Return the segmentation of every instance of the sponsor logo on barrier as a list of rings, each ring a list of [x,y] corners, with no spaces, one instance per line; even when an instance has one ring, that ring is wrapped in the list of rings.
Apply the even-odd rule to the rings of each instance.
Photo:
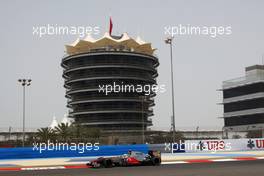
[[[264,148],[264,140],[256,140],[256,147],[259,148]]]
[[[250,139],[248,142],[247,147],[251,149],[255,147],[254,141]]]
[[[222,139],[221,141],[217,140],[212,140],[214,141],[209,140],[211,141],[200,141],[197,147],[198,150],[203,151],[203,150],[214,151],[224,150],[231,147],[230,144],[231,143],[225,143]]]
[[[186,152],[205,151],[234,151],[253,150],[263,150],[264,148],[264,140],[263,138],[259,138],[257,139],[235,139],[215,140],[189,140],[185,141],[185,145],[188,146],[187,144],[197,143],[196,144],[196,149],[190,148],[185,148]]]
[[[251,149],[264,149],[264,139],[257,139],[255,140],[249,139],[247,145],[248,148]]]

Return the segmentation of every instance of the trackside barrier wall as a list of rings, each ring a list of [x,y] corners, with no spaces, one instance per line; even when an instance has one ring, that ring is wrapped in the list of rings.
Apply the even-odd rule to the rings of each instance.
[[[190,153],[197,152],[208,152],[229,151],[239,151],[264,150],[264,138],[247,139],[243,138],[245,139],[233,139],[213,140],[192,140],[180,141],[179,143],[171,144],[173,143],[157,144],[149,144],[150,151],[151,150],[158,150],[162,152],[163,153],[179,153],[186,152]]]
[[[130,150],[134,151],[138,151],[142,152],[147,153],[149,149],[148,145],[115,145],[103,146],[99,146],[99,150],[50,150],[46,150],[41,152],[41,154],[39,150],[33,150],[33,147],[17,148],[0,148],[0,159],[18,159],[37,158],[45,158],[66,157],[73,157],[94,156],[104,156],[121,155],[126,153]]]
[[[0,159],[16,159],[39,158],[45,158],[68,157],[101,156],[106,156],[121,155],[128,152],[130,150],[134,151],[138,151],[146,153],[150,150],[158,150],[164,153],[192,152],[201,152],[224,151],[239,151],[260,150],[264,150],[264,138],[258,138],[256,139],[237,139],[215,140],[187,140],[180,143],[176,145],[171,143],[163,144],[151,144],[147,145],[143,144],[139,145],[117,145],[99,146],[99,150],[91,149],[93,150],[44,150],[40,152],[39,150],[33,150],[33,147],[17,148],[0,148]]]

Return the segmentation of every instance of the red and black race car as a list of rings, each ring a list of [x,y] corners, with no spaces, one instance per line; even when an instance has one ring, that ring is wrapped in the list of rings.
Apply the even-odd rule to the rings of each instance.
[[[149,151],[148,154],[136,151],[128,151],[128,153],[120,156],[112,157],[100,157],[87,163],[87,165],[92,167],[95,168],[108,168],[118,166],[142,166],[151,165],[155,166],[160,165],[161,161],[161,157],[160,152],[156,151]]]

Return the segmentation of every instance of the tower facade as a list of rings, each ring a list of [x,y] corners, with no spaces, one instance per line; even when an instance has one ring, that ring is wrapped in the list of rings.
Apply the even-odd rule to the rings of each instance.
[[[224,116],[224,121],[225,127],[224,125],[225,130],[230,131],[241,131],[260,130],[264,130],[264,65],[254,65],[249,67],[246,67],[245,72],[246,72],[245,76],[226,81],[223,82],[223,94]]]
[[[144,88],[156,85],[157,69],[159,63],[157,58],[153,54],[154,50],[149,43],[144,42],[139,38],[135,40],[131,38],[125,33],[120,36],[112,36],[107,33],[101,39],[95,40],[89,36],[82,40],[77,40],[71,45],[66,45],[66,50],[67,54],[62,60],[61,66],[63,67],[63,78],[65,79],[66,97],[68,99],[67,106],[69,109],[69,116],[82,125],[98,128],[107,131],[138,131],[146,128],[152,125],[152,121],[149,117],[153,116],[153,111],[155,92],[151,90],[147,90],[138,91],[140,87]]]

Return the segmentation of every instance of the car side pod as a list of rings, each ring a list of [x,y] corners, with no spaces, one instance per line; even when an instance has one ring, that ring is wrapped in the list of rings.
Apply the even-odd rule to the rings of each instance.
[[[127,161],[128,165],[139,165],[140,163],[137,159],[133,157],[129,157],[128,159],[127,157]]]

